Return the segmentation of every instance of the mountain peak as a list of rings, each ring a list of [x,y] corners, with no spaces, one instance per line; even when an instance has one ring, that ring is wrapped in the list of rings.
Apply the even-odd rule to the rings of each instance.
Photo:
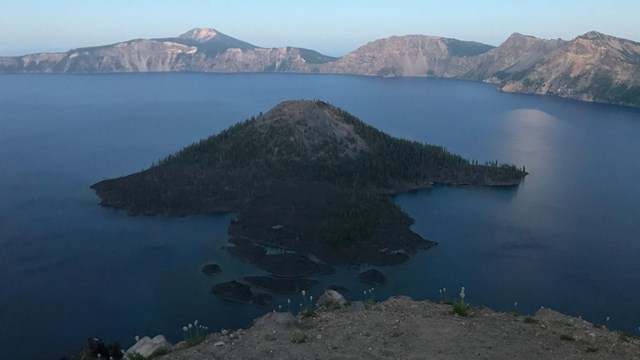
[[[535,37],[534,36],[522,34],[518,32],[514,32],[505,40],[505,44],[507,42],[513,41],[524,40],[539,39]]]
[[[590,39],[600,39],[608,36],[598,31],[590,31],[582,35],[580,35],[581,38]]]
[[[184,39],[189,39],[194,40],[200,42],[204,42],[212,39],[218,35],[218,33],[215,29],[211,28],[195,28],[185,33],[180,35],[179,38]]]
[[[590,31],[578,37],[579,38],[591,40],[595,40],[604,39],[611,37],[607,35],[599,32],[597,31]]]
[[[626,48],[624,56],[629,58],[631,64],[637,64],[637,55],[640,51],[640,42],[639,42],[610,35],[596,31],[590,31],[586,33],[575,38],[574,40],[585,40],[599,42],[597,43],[613,46],[617,51],[621,51],[619,46],[622,46]],[[617,44],[615,46],[612,44]]]
[[[276,134],[289,133],[289,139],[297,143],[297,147],[306,152],[309,159],[324,154],[323,147],[327,144],[343,144],[343,155],[352,157],[368,148],[365,141],[356,133],[354,127],[346,122],[342,113],[339,109],[323,101],[303,100],[291,100],[282,102],[257,119],[257,127],[262,131]]]

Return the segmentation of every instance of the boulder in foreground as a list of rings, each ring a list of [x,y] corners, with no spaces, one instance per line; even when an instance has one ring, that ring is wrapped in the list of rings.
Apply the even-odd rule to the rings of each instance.
[[[137,354],[141,355],[146,358],[161,351],[169,352],[172,348],[172,344],[168,342],[166,338],[162,335],[157,335],[156,337],[150,338],[146,336],[140,339],[131,347],[126,351],[126,356],[130,354]]]
[[[337,291],[329,289],[330,290],[325,290],[318,300],[316,304],[317,308],[324,308],[331,309],[340,308],[346,305],[347,301],[344,296]]]

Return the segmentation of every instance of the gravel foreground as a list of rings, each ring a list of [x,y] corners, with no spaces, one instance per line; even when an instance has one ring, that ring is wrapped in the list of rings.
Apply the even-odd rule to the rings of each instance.
[[[173,352],[159,358],[165,360],[227,359],[402,359],[640,359],[640,339],[610,330],[603,327],[547,309],[541,309],[531,317],[498,312],[485,308],[472,308],[467,318],[451,314],[451,305],[414,300],[404,297],[392,297],[386,301],[374,304],[355,303],[345,308],[316,312],[314,317],[296,318],[288,313],[269,313],[256,320],[249,329],[210,334],[200,345],[179,349],[185,344],[178,344]]]

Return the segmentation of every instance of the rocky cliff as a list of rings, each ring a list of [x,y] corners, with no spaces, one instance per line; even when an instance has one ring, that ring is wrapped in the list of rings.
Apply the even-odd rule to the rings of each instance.
[[[504,91],[554,95],[578,100],[604,102],[632,106],[640,106],[640,43],[622,39],[595,32],[589,32],[570,41],[562,44],[529,66],[522,67],[516,71],[512,71],[499,88]]]
[[[546,40],[524,35],[518,33],[514,33],[504,42],[499,46],[474,58],[472,63],[468,70],[462,77],[475,80],[480,80],[493,83],[499,83],[512,74],[529,68],[541,60],[548,54],[564,45],[564,40]]]
[[[604,102],[632,106],[640,106],[640,44],[595,32],[590,32],[570,41],[540,39],[515,33],[498,47],[468,41],[421,35],[395,36],[371,42],[338,59],[308,49],[291,47],[275,48],[263,48],[238,40],[212,29],[196,28],[174,38],[135,40],[104,46],[71,50],[65,53],[37,54],[18,57],[0,57],[0,73],[101,73],[124,72],[270,72],[328,73],[394,77],[403,76],[461,78],[497,84],[501,91],[552,95],[586,101]]]
[[[320,67],[320,72],[348,74],[369,75],[392,77],[401,76],[461,77],[475,65],[474,57],[480,52],[491,50],[492,46],[469,42],[461,42],[456,40],[430,36],[418,35],[396,36],[371,42],[335,61],[327,63]],[[451,50],[450,45],[454,40],[460,50],[457,54]],[[474,54],[469,57],[465,54]]]
[[[605,35],[597,32],[590,32],[570,41],[541,39],[516,33],[495,49],[481,44],[437,37],[417,35],[380,39],[365,45],[335,61],[324,64],[318,68],[320,72],[383,76],[429,76],[477,80],[497,84],[501,91],[552,95],[586,101],[592,101],[640,107],[640,43]]]
[[[94,73],[149,72],[261,72],[277,71],[306,72],[311,71],[311,65],[331,61],[336,59],[311,50],[292,47],[276,48],[263,48],[232,38],[213,29],[195,28],[175,38],[133,40],[104,46],[76,49],[63,53],[37,54],[18,57],[0,57],[0,73]]]

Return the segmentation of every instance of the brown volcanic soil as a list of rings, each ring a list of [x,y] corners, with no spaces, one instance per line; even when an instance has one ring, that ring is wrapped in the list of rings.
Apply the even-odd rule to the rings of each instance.
[[[453,359],[640,359],[640,340],[547,309],[541,309],[526,322],[524,316],[496,312],[485,308],[472,308],[469,318],[451,315],[451,306],[420,301],[413,301],[404,297],[395,297],[381,303],[317,313],[314,318],[296,319],[288,313],[269,313],[256,321],[251,328],[223,334],[213,333],[202,343],[194,347],[174,351],[160,358],[166,360],[230,359]]]

